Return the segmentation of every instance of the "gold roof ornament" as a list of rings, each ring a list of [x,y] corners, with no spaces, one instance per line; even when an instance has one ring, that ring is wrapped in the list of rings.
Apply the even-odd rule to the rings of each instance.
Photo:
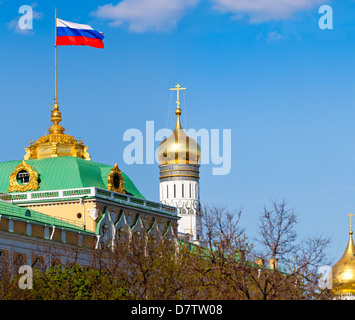
[[[10,184],[8,190],[10,192],[18,191],[16,192],[24,192],[32,190],[35,191],[39,189],[38,177],[38,173],[35,171],[31,165],[29,165],[23,160],[20,165],[16,166],[14,171],[10,174],[9,179]]]
[[[350,216],[350,225],[349,238],[347,246],[343,255],[339,261],[334,265],[332,269],[333,283],[333,290],[338,293],[345,294],[355,294],[355,247],[352,236],[353,234],[351,220],[352,216],[355,216],[351,213],[347,216]]]
[[[26,153],[23,160],[34,159],[40,159],[52,157],[68,156],[72,156],[81,158],[87,160],[91,160],[90,154],[87,152],[88,146],[84,145],[82,141],[80,141],[69,135],[65,133],[65,129],[59,124],[62,120],[62,116],[57,102],[55,102],[53,109],[51,112],[51,120],[53,123],[49,129],[48,134],[39,138],[36,142],[32,141],[29,147],[25,149]]]
[[[184,131],[181,125],[180,117],[182,113],[180,108],[179,93],[180,90],[186,90],[186,88],[182,88],[178,83],[175,87],[169,90],[177,92],[177,100],[176,102],[177,106],[175,110],[175,114],[177,117],[175,128],[172,134],[167,138],[162,141],[159,145],[157,149],[157,156],[159,161],[161,165],[176,164],[198,164],[201,154],[201,150],[199,145],[197,141],[187,135]]]
[[[108,190],[116,192],[125,194],[124,184],[124,180],[122,176],[121,170],[118,167],[117,162],[111,170],[107,178],[108,186]]]

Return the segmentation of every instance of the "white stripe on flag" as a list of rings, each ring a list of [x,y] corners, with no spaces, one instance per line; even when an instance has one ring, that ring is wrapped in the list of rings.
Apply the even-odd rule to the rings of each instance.
[[[90,30],[94,30],[90,25],[80,24],[75,23],[62,20],[57,18],[57,27],[68,27],[73,29]]]

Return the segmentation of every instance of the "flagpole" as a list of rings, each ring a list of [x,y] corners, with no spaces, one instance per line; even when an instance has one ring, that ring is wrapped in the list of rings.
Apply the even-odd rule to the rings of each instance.
[[[57,104],[57,11],[55,7],[55,100],[55,107]]]

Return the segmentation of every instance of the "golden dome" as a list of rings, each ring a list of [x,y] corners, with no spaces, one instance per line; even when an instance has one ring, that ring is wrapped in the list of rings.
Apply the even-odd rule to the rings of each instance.
[[[179,99],[178,97],[177,106],[175,112],[177,119],[175,128],[172,134],[167,138],[162,141],[159,145],[157,149],[157,156],[159,161],[161,165],[176,164],[198,164],[201,154],[201,150],[199,145],[196,140],[186,135],[186,134],[182,128],[180,118],[182,112],[179,106]],[[181,89],[179,85],[176,85],[177,90],[183,90],[184,88]],[[175,88],[170,90],[176,90]]]
[[[69,135],[64,133],[65,129],[58,123],[62,121],[62,117],[57,103],[55,103],[52,111],[51,112],[51,121],[53,122],[52,126],[48,129],[49,134],[41,137],[35,142],[33,140],[28,148],[25,148],[26,154],[24,157],[24,160],[33,159],[39,159],[52,157],[67,156],[73,156],[89,160],[91,159],[89,154],[87,151],[88,147],[84,145],[82,141],[79,141],[73,137]]]
[[[355,248],[352,236],[353,231],[349,230],[349,240],[345,251],[343,255],[339,261],[333,266],[332,270],[333,284],[333,288],[336,292],[347,293],[355,293]]]

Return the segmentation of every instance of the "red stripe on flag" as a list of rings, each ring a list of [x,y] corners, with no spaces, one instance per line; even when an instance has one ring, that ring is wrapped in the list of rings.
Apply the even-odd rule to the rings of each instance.
[[[97,48],[104,48],[103,40],[99,39],[92,38],[77,36],[59,36],[61,37],[57,37],[56,45],[58,46],[65,45],[76,45],[81,46],[81,45],[85,46],[89,46]]]

